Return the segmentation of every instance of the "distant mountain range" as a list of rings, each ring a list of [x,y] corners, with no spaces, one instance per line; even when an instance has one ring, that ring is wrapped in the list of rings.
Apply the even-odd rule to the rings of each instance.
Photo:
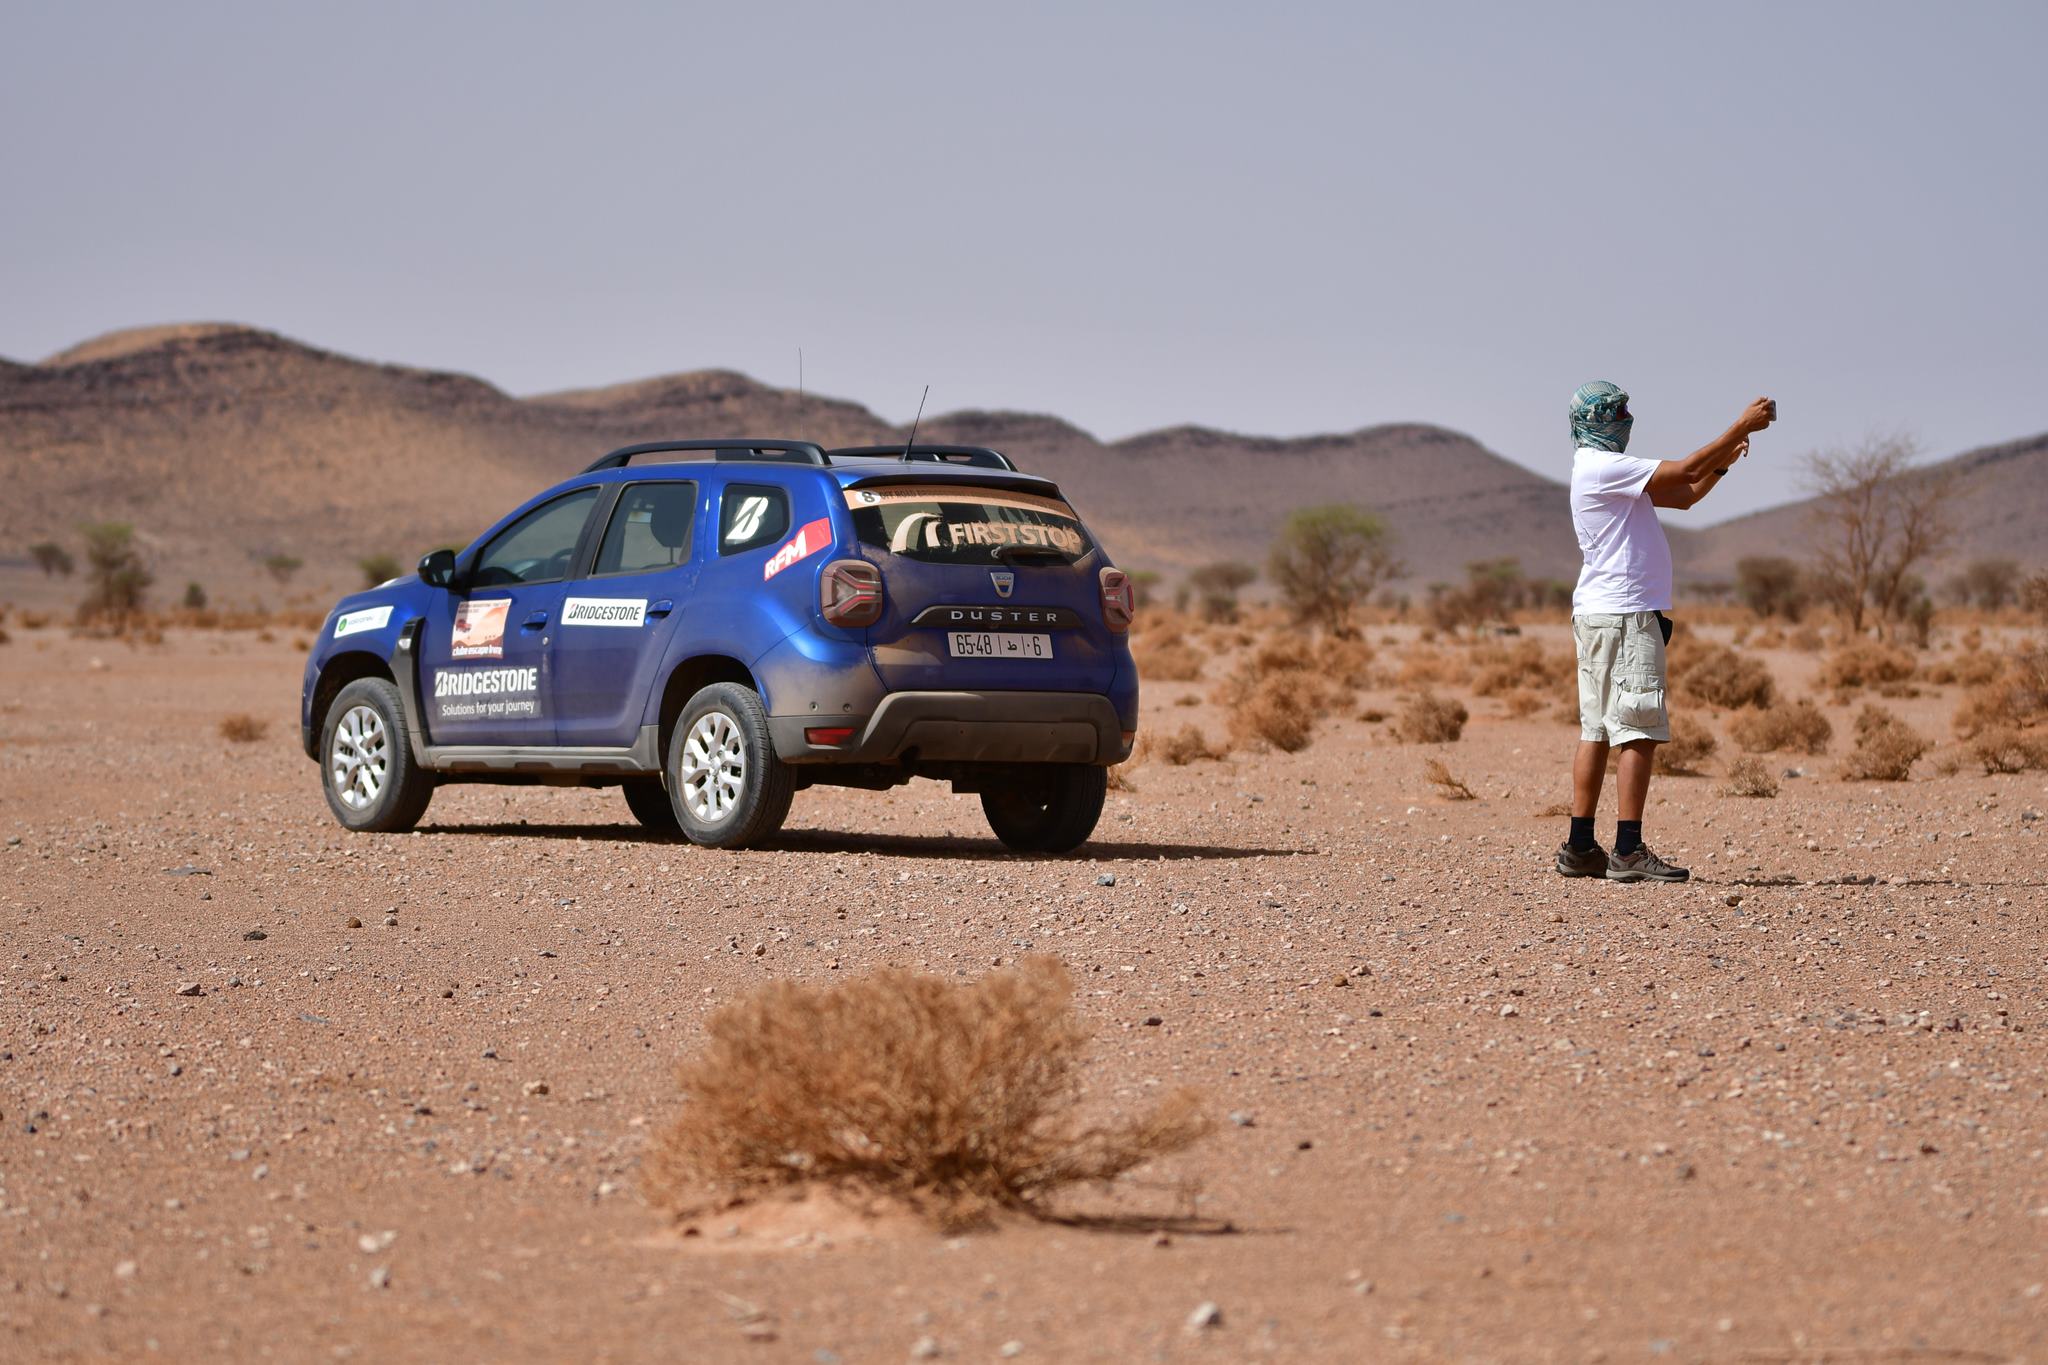
[[[196,580],[221,602],[277,595],[260,562],[277,554],[303,560],[294,588],[325,593],[354,581],[359,557],[388,552],[407,564],[432,545],[465,542],[510,506],[618,444],[669,437],[745,435],[810,439],[829,445],[902,440],[906,433],[856,403],[778,389],[729,371],[701,371],[518,399],[472,376],[363,362],[241,325],[189,324],[113,332],[33,364],[0,360],[0,454],[8,489],[0,504],[0,600],[42,601],[61,591],[29,567],[25,547],[42,539],[71,540],[79,522],[117,520],[135,524],[167,600]],[[1561,486],[1444,427],[1404,423],[1299,439],[1257,438],[1188,425],[1105,443],[1054,416],[1003,411],[962,411],[925,419],[921,439],[991,445],[1063,485],[1121,563],[1173,575],[1218,558],[1259,562],[1288,512],[1313,503],[1352,501],[1375,507],[1394,528],[1411,585],[1460,580],[1467,561],[1514,556],[1531,576],[1570,579],[1579,561]],[[2048,563],[2048,434],[1957,456],[1935,467],[1958,477],[1967,535],[1956,559],[1995,554]],[[1799,552],[1806,506],[1797,502],[1700,530],[1670,531],[1683,576],[1725,576],[1741,554]]]

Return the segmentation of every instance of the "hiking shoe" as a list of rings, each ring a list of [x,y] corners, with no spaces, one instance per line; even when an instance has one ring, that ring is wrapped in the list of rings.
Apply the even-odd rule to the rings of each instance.
[[[1600,877],[1607,873],[1609,866],[1609,854],[1597,844],[1584,851],[1574,850],[1567,841],[1558,848],[1556,859],[1556,869],[1559,874],[1568,877]]]
[[[1630,883],[1647,880],[1663,882],[1683,882],[1689,879],[1689,870],[1671,865],[1656,855],[1645,845],[1629,854],[1616,854],[1606,859],[1605,875],[1609,880]]]

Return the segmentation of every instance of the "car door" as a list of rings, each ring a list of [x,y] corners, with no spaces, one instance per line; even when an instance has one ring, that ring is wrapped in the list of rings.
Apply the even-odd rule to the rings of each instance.
[[[629,747],[635,740],[661,682],[658,671],[690,602],[698,575],[693,559],[700,486],[691,480],[653,479],[624,485],[605,519],[588,575],[569,585],[551,648],[557,743],[566,746]]]
[[[542,746],[555,742],[548,655],[570,576],[600,491],[586,486],[544,502],[503,528],[482,547],[458,588],[438,594],[427,614],[419,645],[423,713],[430,741],[437,745]]]

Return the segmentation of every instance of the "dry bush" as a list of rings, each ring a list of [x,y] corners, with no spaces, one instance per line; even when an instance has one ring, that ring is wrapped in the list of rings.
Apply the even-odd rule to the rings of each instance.
[[[966,986],[892,967],[836,986],[776,982],[712,1016],[705,1049],[682,1067],[679,1079],[688,1101],[680,1120],[657,1140],[646,1162],[647,1188],[653,1201],[684,1215],[708,1194],[730,1198],[809,1182],[901,1199],[947,1226],[967,1225],[1003,1210],[1046,1216],[1051,1198],[1073,1185],[1111,1180],[1145,1163],[1184,1150],[1209,1131],[1191,1091],[1176,1092],[1150,1111],[1120,1124],[1087,1125],[1077,1117],[1086,1032],[1071,1006],[1072,980],[1057,959],[1034,957]]]
[[[1222,759],[1229,750],[1213,748],[1202,730],[1191,724],[1184,724],[1179,730],[1160,739],[1150,746],[1150,751],[1172,766],[1183,766],[1196,761]]]
[[[1734,636],[1735,644],[1745,644],[1758,650],[1783,648],[1788,640],[1785,632],[1775,626],[1770,626],[1751,635],[1746,629],[1738,629]]]
[[[1257,681],[1231,709],[1230,724],[1233,741],[1247,746],[1267,745],[1288,752],[1297,752],[1308,745],[1315,721],[1335,700],[1327,686],[1313,674],[1292,671],[1269,674]]]
[[[1731,735],[1743,750],[1753,753],[1791,750],[1810,754],[1824,754],[1832,739],[1832,724],[1810,699],[1803,698],[1794,703],[1762,709],[1746,709],[1736,714],[1730,726]]]
[[[1360,689],[1372,686],[1376,680],[1374,669],[1375,651],[1364,639],[1326,636],[1317,642],[1313,655],[1313,664],[1323,675],[1348,688]]]
[[[1135,647],[1133,651],[1141,678],[1153,681],[1192,681],[1200,678],[1207,657],[1201,650],[1185,640],[1170,639],[1156,644],[1147,639]]]
[[[1552,694],[1542,691],[1522,688],[1505,693],[1501,698],[1505,713],[1512,718],[1525,718],[1541,710],[1548,701],[1552,700]],[[1571,712],[1571,718],[1575,723],[1577,719],[1576,702]]]
[[[1406,652],[1395,675],[1396,685],[1408,689],[1463,685],[1471,679],[1470,663],[1462,656],[1450,654],[1427,645],[1415,645]]]
[[[1730,763],[1722,790],[1724,794],[1744,797],[1763,798],[1775,797],[1779,791],[1779,780],[1759,758],[1745,755],[1737,758]]]
[[[11,643],[11,637],[4,628],[0,628],[0,645]]]
[[[2048,768],[2048,733],[2026,732],[2006,726],[1982,729],[1970,742],[1969,751],[1987,774],[2023,772],[2032,769]]]
[[[1800,626],[1789,635],[1788,640],[1790,647],[1801,652],[1812,653],[1820,651],[1825,645],[1825,639],[1820,631],[1814,626]]]
[[[234,743],[251,743],[262,739],[268,730],[268,722],[243,713],[238,713],[224,717],[219,723],[218,729],[222,738]]]
[[[1476,795],[1466,783],[1454,775],[1439,759],[1433,757],[1426,760],[1423,770],[1424,779],[1435,786],[1446,799],[1457,801],[1476,800]]]
[[[1902,648],[1873,641],[1857,641],[1845,645],[1826,658],[1819,675],[1820,684],[1840,692],[1862,687],[1902,683],[1912,676],[1916,666],[1915,656]]]
[[[1106,790],[1112,792],[1136,792],[1138,789],[1128,776],[1127,769],[1135,764],[1128,759],[1124,764],[1115,765],[1108,768],[1106,774]]]
[[[1509,646],[1490,641],[1479,644],[1469,652],[1474,671],[1470,687],[1479,696],[1492,696],[1529,686],[1559,689],[1574,686],[1577,674],[1576,656],[1574,652],[1547,649],[1535,639],[1522,639]]]
[[[1855,721],[1856,743],[1845,761],[1841,774],[1843,780],[1901,781],[1907,779],[1913,764],[1930,748],[1930,743],[1896,716],[1874,704],[1865,704]]]
[[[1679,651],[1667,660],[1669,683],[1708,705],[1729,709],[1745,706],[1769,706],[1777,693],[1772,675],[1762,662],[1725,645],[1711,644],[1701,649]]]
[[[1957,685],[1976,687],[1995,681],[2004,671],[2004,660],[1999,656],[1976,649],[1970,649],[1951,657],[1931,661],[1922,668],[1921,673],[1928,682],[1938,685]]]
[[[20,623],[23,628],[29,630],[37,630],[46,627],[50,621],[49,614],[23,609],[20,614]]]
[[[1405,743],[1444,743],[1458,741],[1470,715],[1462,703],[1425,691],[1415,695],[1406,702],[1394,722],[1395,735]]]
[[[1958,735],[1971,739],[1983,731],[2000,728],[2023,728],[2048,718],[2048,648],[2036,646],[2005,662],[2004,668],[1996,678],[1970,690],[1958,708],[1953,723]]]
[[[1719,742],[1711,728],[1690,716],[1681,714],[1671,717],[1670,740],[1655,747],[1656,766],[1659,771],[1674,775],[1698,775],[1702,764],[1714,754]]]

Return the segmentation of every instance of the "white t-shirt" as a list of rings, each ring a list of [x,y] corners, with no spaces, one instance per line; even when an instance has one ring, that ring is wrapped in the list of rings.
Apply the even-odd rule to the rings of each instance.
[[[1583,446],[1576,449],[1570,491],[1573,523],[1585,563],[1573,596],[1573,614],[1661,611],[1671,608],[1673,571],[1668,543],[1646,489],[1658,461]]]

